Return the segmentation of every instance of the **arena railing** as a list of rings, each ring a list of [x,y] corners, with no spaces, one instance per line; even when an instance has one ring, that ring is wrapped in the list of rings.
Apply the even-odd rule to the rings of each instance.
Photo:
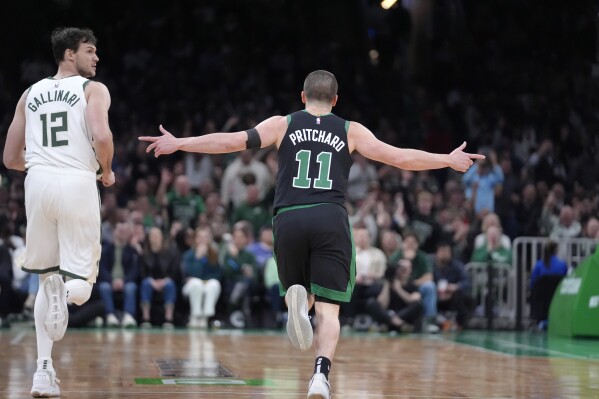
[[[546,237],[518,237],[513,241],[512,250],[512,264],[516,274],[517,282],[516,289],[515,328],[519,330],[523,329],[523,322],[529,320],[530,313],[530,309],[527,292],[529,283],[529,277],[535,264],[543,255],[543,249],[546,243],[552,239]],[[592,254],[599,242],[599,240],[595,240],[586,238],[572,238],[558,240],[558,256],[565,261],[570,269],[574,268],[579,264],[588,256]]]

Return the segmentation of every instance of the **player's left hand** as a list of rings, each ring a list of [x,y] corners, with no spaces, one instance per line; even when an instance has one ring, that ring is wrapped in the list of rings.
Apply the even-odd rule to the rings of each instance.
[[[465,172],[473,163],[472,159],[485,159],[485,155],[466,153],[462,151],[466,146],[466,142],[463,142],[462,145],[457,148],[449,154],[449,167],[457,171],[461,172]]]
[[[159,127],[162,136],[142,136],[137,138],[141,141],[152,142],[146,149],[146,153],[149,153],[153,149],[155,157],[162,155],[167,155],[172,153],[178,150],[177,139],[161,125]]]

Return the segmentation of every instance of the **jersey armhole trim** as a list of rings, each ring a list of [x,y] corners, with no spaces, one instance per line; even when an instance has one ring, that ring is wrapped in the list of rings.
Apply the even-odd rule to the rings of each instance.
[[[83,83],[82,87],[83,85],[83,89],[85,92],[86,86],[92,81],[88,79]]]
[[[345,128],[346,134],[347,134],[349,130],[350,122],[351,121],[347,120],[345,122]]]
[[[291,122],[292,118],[291,114],[290,114],[286,116],[288,126]]]

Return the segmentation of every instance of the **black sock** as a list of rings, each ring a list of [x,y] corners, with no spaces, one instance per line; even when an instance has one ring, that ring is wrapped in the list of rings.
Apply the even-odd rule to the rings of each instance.
[[[320,373],[324,374],[328,381],[328,377],[330,370],[331,366],[331,362],[328,358],[321,356],[316,359],[314,373]]]

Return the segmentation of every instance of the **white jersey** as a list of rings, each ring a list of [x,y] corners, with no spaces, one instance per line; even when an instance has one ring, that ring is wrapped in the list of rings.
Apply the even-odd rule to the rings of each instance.
[[[33,85],[27,93],[26,102],[26,152],[25,157],[27,170],[37,165],[61,168],[83,170],[97,173],[100,167],[93,146],[91,133],[87,127],[85,115],[87,104],[83,88],[91,81],[80,76],[73,76],[61,79],[46,78]]]

